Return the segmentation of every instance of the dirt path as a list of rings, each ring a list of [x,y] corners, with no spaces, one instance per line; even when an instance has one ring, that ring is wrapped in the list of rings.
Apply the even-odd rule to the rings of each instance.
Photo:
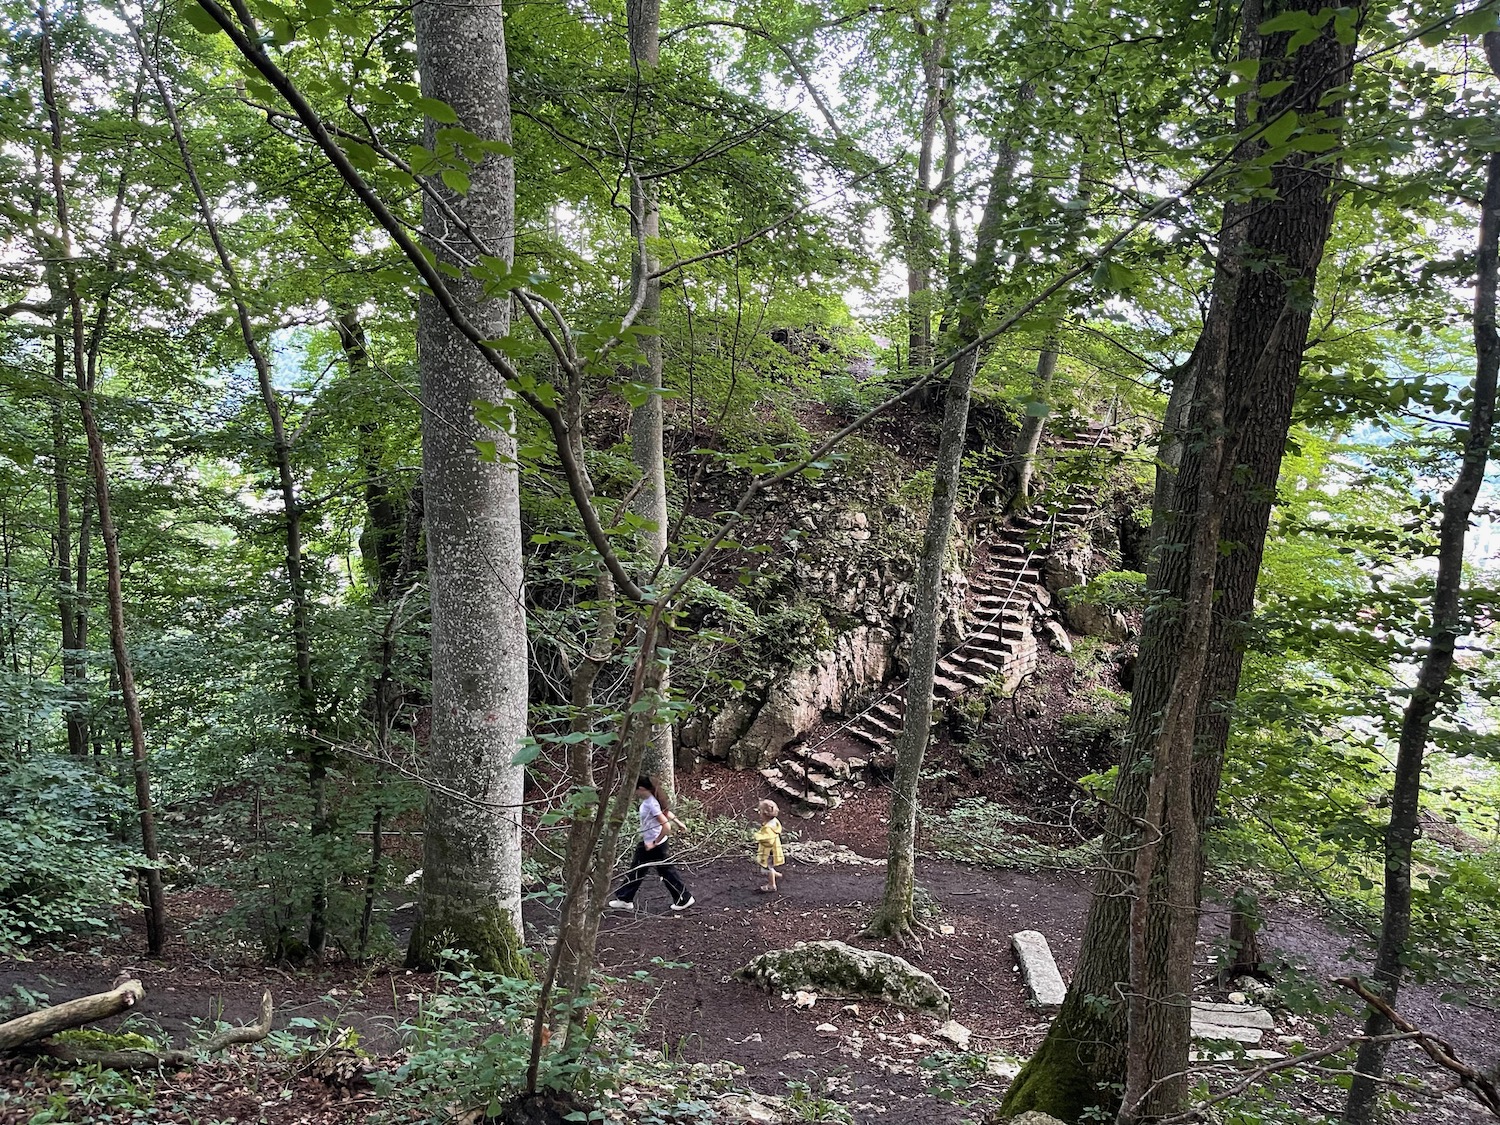
[[[764,896],[747,848],[744,856],[694,864],[688,876],[698,904],[684,915],[672,914],[660,883],[647,882],[635,914],[612,913],[600,934],[600,967],[618,978],[646,969],[652,980],[614,987],[643,1028],[644,1044],[687,1062],[729,1060],[745,1067],[749,1083],[761,1094],[827,1097],[849,1106],[856,1122],[951,1123],[980,1120],[1004,1089],[1000,1055],[1025,1056],[1045,1034],[1046,1022],[1029,1007],[1007,943],[1011,932],[1033,928],[1047,935],[1066,977],[1071,968],[1088,900],[1088,880],[1073,873],[1006,870],[924,859],[917,874],[937,931],[917,951],[869,941],[858,934],[882,890],[884,869],[876,864],[790,862],[780,895]],[[135,960],[128,947],[116,946],[45,955],[32,962],[0,962],[0,996],[19,984],[56,1002],[105,988],[117,972],[131,967],[147,985],[147,1000],[136,1012],[179,1040],[203,1020],[250,1021],[263,985],[277,994],[277,1027],[299,1017],[357,1029],[364,1046],[379,1055],[400,1047],[399,1027],[433,985],[430,977],[387,967],[364,972],[347,965],[311,975],[209,961],[187,947],[174,947],[165,965]],[[822,996],[810,1010],[737,981],[732,972],[763,951],[825,937],[899,952],[933,975],[953,995],[953,1018],[973,1033],[967,1054],[936,1037],[941,1021],[850,998]],[[1314,981],[1364,966],[1344,959],[1351,943],[1302,905],[1291,902],[1271,909],[1262,948],[1303,966]],[[1493,1009],[1447,1004],[1436,985],[1405,989],[1402,1009],[1475,1062],[1489,1065],[1500,1037],[1500,1018]],[[880,848],[884,794],[870,792],[818,821],[789,821],[807,839],[834,839],[868,857]],[[1406,1120],[1437,1123],[1490,1121],[1462,1095],[1424,1103]],[[1315,1042],[1354,1030],[1353,1017],[1332,1015],[1327,1021],[1282,1022],[1278,1030]],[[723,775],[712,801],[726,810],[754,803],[755,785],[746,775]],[[1212,911],[1205,917],[1199,981],[1212,979],[1211,952],[1223,918]],[[260,1104],[226,1120],[292,1122]],[[364,1110],[329,1107],[327,1120],[360,1121]],[[544,913],[528,911],[533,933],[548,922]],[[1399,1065],[1426,1074],[1408,1051]],[[1444,1076],[1427,1074],[1439,1089],[1452,1087]],[[1308,1099],[1306,1109],[1337,1110]],[[837,1034],[816,1031],[823,1023],[836,1026]]]

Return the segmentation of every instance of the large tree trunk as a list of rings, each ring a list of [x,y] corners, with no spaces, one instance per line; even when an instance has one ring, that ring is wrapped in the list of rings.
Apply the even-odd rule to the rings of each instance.
[[[1413,846],[1418,833],[1423,764],[1430,728],[1453,666],[1457,638],[1468,631],[1460,606],[1467,530],[1485,474],[1493,432],[1500,347],[1496,326],[1497,281],[1500,277],[1500,153],[1490,153],[1481,210],[1473,325],[1476,359],[1471,410],[1461,466],[1452,488],[1444,496],[1439,536],[1438,565],[1433,588],[1428,646],[1402,718],[1392,791],[1391,811],[1384,842],[1385,876],[1383,914],[1373,973],[1387,1004],[1394,1007],[1401,986],[1411,926]],[[1344,1119],[1352,1125],[1367,1125],[1375,1119],[1381,1078],[1390,1044],[1377,1041],[1392,1032],[1393,1024],[1385,1013],[1371,1006],[1363,1031],[1369,1038],[1360,1046]],[[1500,33],[1490,32],[1483,39],[1492,70],[1500,77]]]
[[[896,746],[897,763],[892,785],[887,854],[887,877],[882,899],[866,931],[872,935],[910,939],[913,928],[914,853],[920,770],[931,728],[932,692],[938,646],[942,581],[956,502],[973,381],[979,362],[977,342],[982,330],[985,303],[993,284],[997,232],[1016,162],[1015,152],[1001,145],[990,180],[984,213],[978,230],[976,256],[963,281],[954,345],[965,349],[952,367],[945,396],[943,422],[931,502],[918,575],[905,718]]]
[[[94,411],[94,369],[88,358],[84,311],[73,254],[73,235],[63,170],[64,165],[62,119],[57,99],[51,41],[52,21],[45,1],[39,8],[41,35],[39,42],[44,101],[50,125],[51,171],[59,243],[67,255],[60,270],[69,311],[73,376],[88,447],[95,502],[106,555],[107,596],[112,656],[131,739],[133,779],[143,852],[149,864],[142,870],[148,952],[154,956],[163,950],[166,937],[164,894],[160,873],[148,753],[141,710],[128,649],[123,602],[122,573],[117,532],[113,521],[104,444]],[[104,314],[101,309],[98,326],[103,326]]]
[[[1244,640],[1310,319],[1313,286],[1333,216],[1332,167],[1302,153],[1278,160],[1271,183],[1276,198],[1256,201],[1255,208],[1227,208],[1219,253],[1246,263],[1232,294],[1215,290],[1204,334],[1226,334],[1227,415],[1237,430],[1239,468],[1226,491],[1221,541],[1235,546],[1217,564],[1214,620],[1196,721],[1192,808],[1200,828],[1216,801],[1229,718],[1242,664]],[[1129,923],[1133,861],[1150,778],[1140,764],[1152,746],[1178,669],[1185,626],[1180,610],[1190,589],[1189,552],[1179,547],[1192,542],[1205,449],[1200,443],[1186,442],[1174,487],[1161,490],[1163,503],[1154,513],[1156,549],[1147,586],[1153,593],[1143,633],[1127,743],[1079,957],[1065,1004],[1042,1046],[1013,1083],[1001,1109],[1010,1114],[1036,1109],[1073,1121],[1090,1105],[1114,1106],[1126,1071],[1127,1009],[1122,991],[1130,977]],[[1294,106],[1307,123],[1330,90],[1347,83],[1354,45],[1339,42],[1332,28],[1286,59],[1287,32],[1269,36],[1262,49],[1253,31],[1264,15],[1247,11],[1245,57],[1262,57],[1261,82],[1290,79],[1293,85],[1262,103],[1262,122]],[[1338,131],[1343,104],[1335,97],[1322,107],[1327,128]],[[1294,0],[1282,10],[1318,11],[1321,0]],[[1172,932],[1164,920],[1152,929],[1164,936]],[[1193,897],[1201,885],[1201,859]]]
[[[634,377],[646,397],[630,414],[630,455],[641,478],[641,491],[635,502],[635,513],[651,527],[645,532],[646,558],[653,573],[648,581],[657,582],[667,563],[667,461],[662,439],[662,369],[661,338],[654,330],[661,324],[661,281],[650,276],[661,266],[650,246],[661,236],[661,208],[657,205],[655,185],[640,178],[638,171],[630,178],[631,233],[636,236],[636,251],[631,261],[631,293],[645,293],[636,323],[650,330],[640,341],[643,361],[636,366]],[[626,7],[630,37],[630,60],[642,85],[653,79],[661,59],[661,0],[630,0]],[[672,752],[672,724],[654,722],[642,770],[653,778],[664,808],[671,809],[678,782]],[[651,95],[646,93],[646,104],[651,105]],[[664,675],[662,693],[668,691]]]
[[[61,637],[63,682],[65,695],[65,719],[69,752],[74,757],[85,757],[88,750],[88,733],[85,715],[86,696],[79,690],[83,675],[83,655],[77,635],[78,598],[73,565],[71,491],[68,469],[68,440],[62,402],[58,399],[52,407],[54,497],[56,513],[54,545],[57,574],[57,598]],[[67,386],[66,366],[67,334],[66,316],[59,316],[55,323],[54,352],[54,378],[59,390]]]
[[[423,415],[422,433],[431,615],[432,705],[421,911],[407,952],[410,966],[433,966],[447,948],[469,953],[480,967],[511,973],[524,973],[520,903],[522,768],[513,763],[527,728],[527,650],[515,429],[490,431],[475,421],[474,402],[503,403],[509,396],[501,376],[452,324],[435,298],[424,292],[418,307],[418,339]],[[418,0],[413,9],[422,93],[451,105],[462,127],[483,138],[508,145],[512,139],[502,4],[495,0]],[[509,264],[514,255],[514,183],[512,159],[491,154],[473,168],[468,193],[460,195],[435,180],[431,186],[447,205]],[[467,277],[446,282],[456,301],[488,340],[505,336],[509,328],[508,301],[486,297],[482,284]],[[445,233],[449,222],[433,200],[425,198],[423,218],[428,247],[438,258],[457,265]],[[497,455],[487,461],[476,454],[478,441],[493,441]],[[426,144],[435,145],[438,123],[427,120]]]

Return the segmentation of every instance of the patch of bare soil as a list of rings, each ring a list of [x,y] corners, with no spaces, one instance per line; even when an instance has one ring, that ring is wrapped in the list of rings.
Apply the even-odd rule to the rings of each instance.
[[[922,864],[921,889],[934,908],[930,921],[938,929],[918,950],[863,938],[860,931],[883,890],[884,867],[833,863],[814,865],[789,860],[782,892],[770,897],[757,892],[758,875],[748,855],[742,863],[720,862],[690,873],[697,905],[683,916],[670,913],[664,889],[648,886],[634,915],[617,914],[607,921],[600,940],[601,966],[618,975],[649,966],[655,957],[687,968],[662,968],[631,1002],[664,1049],[689,1061],[728,1059],[745,1066],[751,1084],[760,1093],[785,1094],[791,1082],[832,1090],[853,1107],[857,1120],[940,1122],[965,1120],[969,1115],[936,1097],[956,1067],[957,1049],[935,1035],[944,1021],[895,1009],[857,997],[822,997],[808,1010],[739,981],[731,974],[759,953],[806,940],[835,939],[899,954],[925,970],[953,995],[953,1018],[971,1030],[973,1052],[1024,1054],[1038,1042],[1047,1025],[1029,1008],[1007,944],[1010,932],[1033,927],[1049,934],[1060,957],[1071,961],[1087,891],[1077,880],[1047,881],[1012,872],[990,871],[944,862]],[[832,828],[834,820],[857,800],[830,814],[820,828]],[[860,850],[873,850],[868,821]],[[1003,1084],[992,1078],[988,1093],[997,1096]],[[985,1094],[984,1082],[968,1096]]]

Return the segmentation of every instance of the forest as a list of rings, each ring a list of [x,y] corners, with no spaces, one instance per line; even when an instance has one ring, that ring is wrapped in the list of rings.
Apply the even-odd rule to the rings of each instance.
[[[1500,1120],[1500,695],[1495,407],[1500,366],[1500,0],[888,0],[30,0],[0,8],[0,607],[0,1123],[845,1123],[1343,1125]]]

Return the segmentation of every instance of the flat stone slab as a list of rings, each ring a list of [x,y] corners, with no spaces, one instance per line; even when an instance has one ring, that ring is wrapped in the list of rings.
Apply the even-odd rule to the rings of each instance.
[[[1253,1049],[1239,1050],[1224,1048],[1190,1052],[1189,1061],[1196,1063],[1231,1062],[1245,1061],[1262,1062],[1274,1061],[1288,1057],[1285,1053],[1273,1050]]]
[[[1194,1023],[1210,1024],[1232,1027],[1252,1028],[1264,1031],[1275,1029],[1273,1018],[1267,1010],[1259,1006],[1211,1003],[1195,1001],[1192,1005],[1192,1019]]]
[[[1060,1007],[1066,995],[1066,989],[1045,936],[1038,931],[1026,930],[1011,935],[1011,945],[1030,994],[1031,1003],[1040,1009],[1054,1010]]]
[[[1255,1047],[1260,1044],[1263,1032],[1259,1029],[1210,1023],[1201,1023],[1194,1019],[1191,1025],[1191,1034],[1193,1039],[1215,1042],[1235,1042]]]

